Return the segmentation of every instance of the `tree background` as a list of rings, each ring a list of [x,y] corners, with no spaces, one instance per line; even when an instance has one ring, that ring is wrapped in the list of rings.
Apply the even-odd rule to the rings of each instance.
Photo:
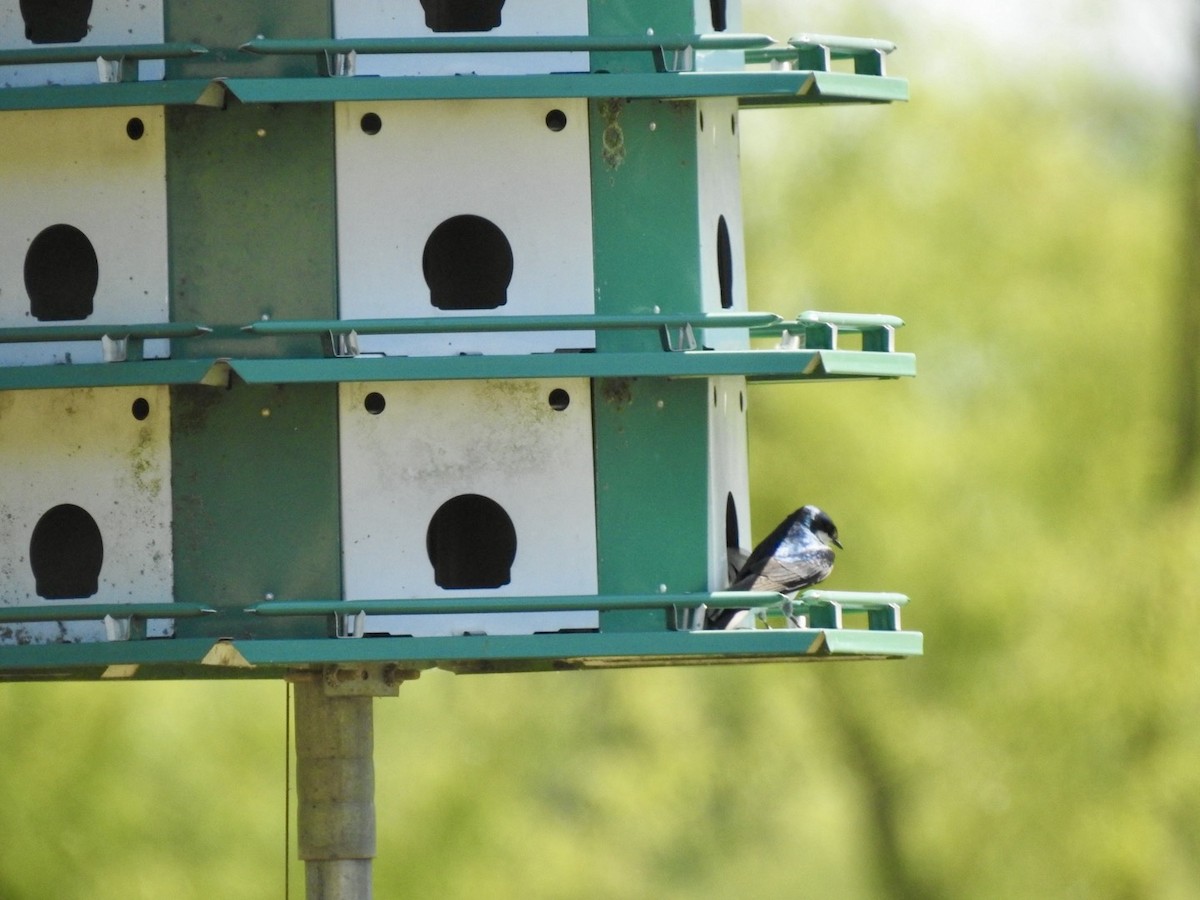
[[[1194,378],[1194,299],[1196,134],[1183,0],[1142,4],[1146,34],[1111,28],[1129,4],[1042,3],[1021,28],[973,27],[936,2],[816,2],[799,9],[750,0],[745,27],[782,36],[801,31],[883,35],[901,43],[889,66],[911,80],[912,103],[888,107],[745,112],[742,118],[744,191],[752,305],[787,315],[809,308],[900,314],[908,323],[898,342],[919,357],[913,381],[758,386],[750,393],[754,537],[802,501],[833,512],[846,544],[830,587],[909,593],[905,624],[927,636],[921,660],[475,677],[432,672],[375,705],[379,844],[375,895],[454,898],[974,897],[1187,898],[1200,896],[1200,683],[1193,643],[1200,634],[1200,526],[1185,400]],[[276,683],[4,685],[0,699],[0,898],[252,898],[303,894],[303,872],[286,840],[285,687]]]

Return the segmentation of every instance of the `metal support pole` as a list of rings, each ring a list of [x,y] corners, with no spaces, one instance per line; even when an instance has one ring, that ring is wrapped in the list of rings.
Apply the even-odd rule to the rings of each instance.
[[[319,671],[300,673],[294,680],[298,856],[306,863],[306,900],[369,900],[372,895],[372,863],[376,849],[373,753],[373,697],[397,694],[399,679],[416,676],[376,667],[336,667]]]

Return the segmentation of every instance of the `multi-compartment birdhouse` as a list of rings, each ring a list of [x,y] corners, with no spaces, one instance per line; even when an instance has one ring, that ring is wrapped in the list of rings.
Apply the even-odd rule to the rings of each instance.
[[[920,654],[921,634],[900,630],[901,595],[813,590],[796,597],[728,592],[731,560],[751,548],[746,417],[750,383],[912,376],[914,358],[894,348],[895,317],[807,311],[794,320],[748,309],[739,175],[740,115],[755,108],[904,100],[907,84],[884,73],[887,42],[808,35],[782,41],[742,32],[736,0],[564,0],[560,1],[206,0],[0,0],[0,458],[8,475],[0,489],[0,678],[222,675],[276,677],[293,668],[366,663],[470,671]],[[702,609],[753,606],[758,627],[705,632]]]

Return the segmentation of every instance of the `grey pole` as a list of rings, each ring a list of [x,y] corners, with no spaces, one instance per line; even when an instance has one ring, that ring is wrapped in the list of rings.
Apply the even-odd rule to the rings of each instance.
[[[306,864],[306,900],[369,900],[372,896],[372,863],[376,850],[373,751],[373,697],[396,695],[399,681],[417,674],[367,666],[332,668],[295,674],[294,683],[298,855]]]

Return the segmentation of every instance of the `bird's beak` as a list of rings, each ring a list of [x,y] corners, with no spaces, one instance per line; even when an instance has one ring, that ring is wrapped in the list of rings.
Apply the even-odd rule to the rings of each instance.
[[[843,549],[843,546],[840,541],[836,538],[829,538],[835,546],[840,549]]]

